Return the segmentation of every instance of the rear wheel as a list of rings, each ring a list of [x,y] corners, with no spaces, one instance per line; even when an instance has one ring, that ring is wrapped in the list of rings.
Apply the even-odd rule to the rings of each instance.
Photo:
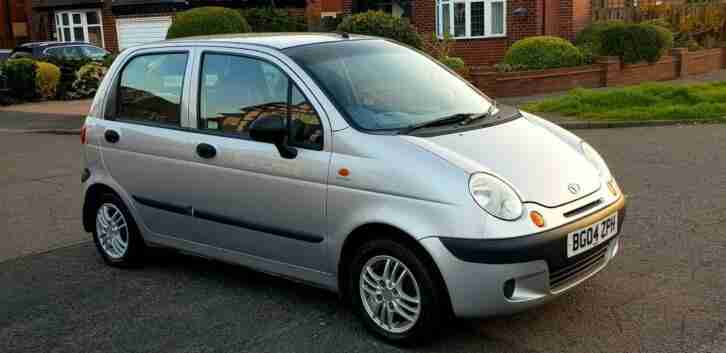
[[[145,245],[136,225],[130,213],[120,198],[112,194],[103,194],[96,203],[95,212],[95,226],[93,230],[93,238],[99,253],[106,263],[113,266],[126,267],[139,265],[142,261]]]
[[[446,297],[442,290],[441,284],[436,282],[437,277],[422,258],[409,248],[398,242],[386,239],[377,239],[363,244],[356,253],[349,268],[349,295],[355,309],[368,328],[379,336],[393,343],[409,345],[425,342],[433,337],[442,321],[446,318]]]

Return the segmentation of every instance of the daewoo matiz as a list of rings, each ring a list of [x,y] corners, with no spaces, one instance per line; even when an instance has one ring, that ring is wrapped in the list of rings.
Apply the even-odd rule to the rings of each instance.
[[[102,82],[82,131],[85,158],[83,223],[107,264],[122,266],[138,265],[147,246],[162,246],[238,264],[333,290],[350,302],[368,328],[391,342],[409,343],[432,336],[447,316],[476,317],[510,313],[536,306],[567,291],[604,268],[617,253],[626,200],[603,159],[589,144],[541,118],[497,104],[464,80],[424,54],[385,39],[343,34],[307,34],[200,37],[128,48],[117,59]]]

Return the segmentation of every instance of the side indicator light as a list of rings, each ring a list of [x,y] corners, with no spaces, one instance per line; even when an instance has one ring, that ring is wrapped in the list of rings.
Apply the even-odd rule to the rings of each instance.
[[[530,214],[530,218],[535,225],[540,228],[545,226],[545,222],[543,217],[539,212],[535,211],[531,211]]]
[[[613,181],[607,183],[609,190],[613,196],[617,196],[618,194],[617,187],[615,186]]]
[[[345,177],[346,177],[350,175],[350,171],[346,168],[342,168],[338,170],[338,175]]]

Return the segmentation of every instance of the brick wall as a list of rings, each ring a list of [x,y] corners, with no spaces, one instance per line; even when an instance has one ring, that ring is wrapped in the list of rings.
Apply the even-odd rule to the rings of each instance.
[[[664,56],[657,63],[622,64],[618,57],[602,57],[597,59],[595,64],[586,66],[522,72],[504,73],[497,72],[488,67],[473,67],[470,73],[471,81],[484,92],[495,97],[520,96],[539,94],[567,90],[578,87],[590,88],[595,87],[630,85],[648,81],[665,81],[696,74],[701,74],[726,68],[726,49],[714,49],[691,52],[684,48],[672,49],[671,55]]]
[[[512,0],[507,2],[507,36],[503,38],[471,39],[463,39],[455,40],[453,46],[453,55],[461,57],[469,65],[492,65],[501,61],[508,47],[514,42],[525,37],[541,34],[543,4],[543,0]],[[435,2],[431,0],[414,0],[412,4],[412,14],[411,21],[424,38],[430,38],[435,31]],[[523,8],[527,10],[527,16],[513,16],[513,10]]]
[[[114,53],[118,52],[118,42],[115,19],[114,15],[111,9],[111,1],[106,1],[102,9],[102,18],[104,41],[105,48],[109,51]]]
[[[574,2],[579,0],[560,0],[559,15],[558,21],[559,27],[559,36],[566,39],[570,40],[574,40],[574,29],[573,25],[574,7]]]
[[[573,19],[573,31],[575,34],[581,30],[585,27],[591,22],[592,14],[592,0],[574,0]]]

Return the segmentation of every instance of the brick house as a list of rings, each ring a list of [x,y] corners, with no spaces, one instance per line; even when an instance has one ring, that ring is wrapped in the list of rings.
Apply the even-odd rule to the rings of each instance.
[[[31,13],[31,0],[0,0],[0,48],[6,49],[10,49],[23,42],[29,41],[31,37],[30,15]]]
[[[213,5],[234,8],[243,8],[267,6],[271,4],[271,0],[32,0],[32,20],[36,35],[31,39],[36,40],[87,41],[113,52],[122,50],[130,46],[164,39],[168,28],[171,24],[174,13],[196,7]],[[320,19],[321,0],[274,0],[274,4],[279,8],[286,8],[293,15],[315,19]]]
[[[550,35],[559,36],[571,40],[577,32],[590,22],[591,14],[591,0],[327,0],[340,4],[340,13],[355,13],[373,9],[381,9],[392,14],[409,18],[411,22],[426,39],[434,33],[440,36],[447,31],[454,39],[453,54],[462,57],[468,65],[490,65],[501,61],[508,47],[514,42],[525,37],[541,35]]]

